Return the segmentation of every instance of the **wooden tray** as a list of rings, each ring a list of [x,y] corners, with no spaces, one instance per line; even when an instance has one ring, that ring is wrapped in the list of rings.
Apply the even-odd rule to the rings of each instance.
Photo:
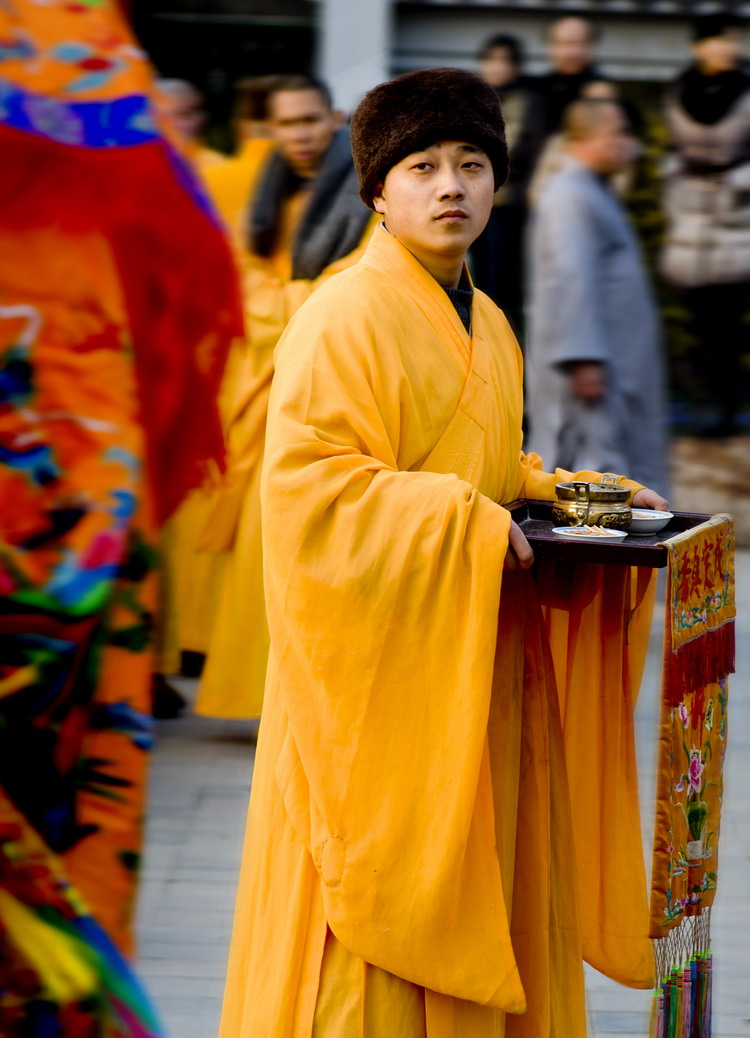
[[[552,501],[518,500],[506,506],[510,511],[530,543],[537,559],[552,559],[565,561],[616,564],[654,568],[664,568],[667,563],[667,549],[659,543],[680,532],[699,525],[711,516],[703,514],[677,513],[659,533],[644,536],[628,535],[624,540],[602,543],[569,541],[553,534]]]

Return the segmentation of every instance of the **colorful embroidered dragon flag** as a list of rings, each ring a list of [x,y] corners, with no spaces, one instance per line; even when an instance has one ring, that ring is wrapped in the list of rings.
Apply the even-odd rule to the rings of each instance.
[[[228,346],[241,331],[240,295],[229,243],[199,185],[160,125],[151,69],[115,0],[1,0],[0,5],[0,1036],[6,1038],[152,1038],[164,1032],[129,965],[152,722],[150,693],[155,605],[156,526],[173,512],[190,488],[200,483],[205,464],[222,464],[223,443],[216,399]]]
[[[706,1038],[711,1032],[711,981],[710,910],[717,885],[720,820],[723,788],[723,765],[726,748],[728,675],[734,671],[734,628],[735,608],[733,523],[727,515],[718,515],[668,541],[668,573],[661,713],[660,721],[650,915],[650,935],[654,942],[659,980],[652,1013],[651,1038]]]

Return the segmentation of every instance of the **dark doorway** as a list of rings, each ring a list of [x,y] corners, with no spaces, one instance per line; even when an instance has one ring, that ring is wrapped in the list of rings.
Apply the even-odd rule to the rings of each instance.
[[[315,39],[316,5],[307,0],[157,0],[132,0],[130,7],[135,31],[161,76],[188,79],[205,94],[210,123],[209,134],[219,146],[228,147],[228,126],[234,99],[234,84],[244,77],[296,72],[309,73],[312,69]]]

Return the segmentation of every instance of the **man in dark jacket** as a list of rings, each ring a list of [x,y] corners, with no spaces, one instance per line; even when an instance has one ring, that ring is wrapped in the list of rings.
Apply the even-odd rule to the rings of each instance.
[[[537,80],[536,85],[543,102],[544,109],[543,122],[545,138],[561,130],[563,115],[569,104],[580,97],[582,87],[588,82],[602,80],[606,78],[596,67],[594,53],[598,35],[596,26],[590,20],[577,16],[566,16],[554,20],[548,28],[547,41],[551,70]]]
[[[497,35],[486,41],[479,54],[479,74],[495,91],[501,102],[510,156],[510,169],[507,183],[495,193],[491,215],[485,230],[473,245],[471,253],[473,274],[476,285],[488,294],[504,312],[519,339],[522,335],[523,292],[522,273],[523,269],[522,254],[524,232],[528,214],[527,189],[543,143],[544,110],[542,100],[522,72],[523,54],[521,42],[511,35]]]
[[[739,432],[738,416],[742,401],[743,358],[748,348],[746,317],[750,304],[750,77],[743,60],[740,18],[725,13],[699,17],[694,25],[693,63],[682,73],[669,94],[666,112],[672,147],[665,178],[668,225],[662,260],[662,274],[679,291],[690,316],[697,349],[692,373],[704,398],[704,411],[696,427],[700,435],[724,437]]]

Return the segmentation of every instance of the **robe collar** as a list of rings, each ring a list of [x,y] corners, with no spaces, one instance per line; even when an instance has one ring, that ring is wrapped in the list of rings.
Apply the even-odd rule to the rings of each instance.
[[[448,344],[457,352],[465,369],[472,361],[472,341],[446,291],[396,237],[380,223],[371,237],[361,262],[388,275],[397,284],[413,294],[430,322],[436,325]],[[474,288],[468,271],[465,265],[463,275]],[[472,327],[474,323],[475,312],[472,306]]]

